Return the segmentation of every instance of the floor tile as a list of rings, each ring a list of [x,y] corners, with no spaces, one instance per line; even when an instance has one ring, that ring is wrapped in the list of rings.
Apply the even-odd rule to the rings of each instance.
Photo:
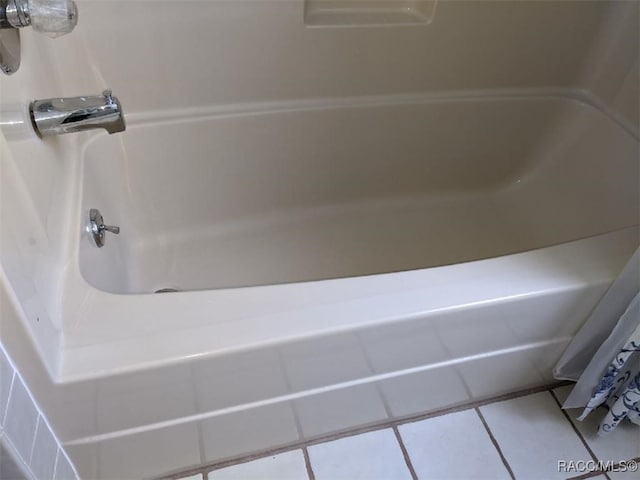
[[[280,454],[212,471],[208,475],[208,480],[306,480],[308,477],[304,456],[302,450],[295,450]]]
[[[509,474],[478,415],[475,410],[471,409],[428,419],[418,422],[401,425],[399,430],[413,466],[419,478],[444,480],[449,479],[510,479]]]
[[[610,460],[617,462],[634,458],[640,457],[640,428],[627,422],[621,422],[615,430],[606,436],[601,436],[597,434],[598,425],[606,413],[606,409],[598,409],[593,412],[583,421],[578,421],[577,417],[582,413],[582,409],[566,409],[572,422],[580,432],[599,460],[606,462]],[[561,404],[565,402],[574,385],[567,385],[553,390]],[[613,479],[619,479],[629,478],[629,473],[612,472],[608,475]]]
[[[514,473],[516,479],[562,479],[568,476],[559,470],[559,461],[591,461],[591,457],[581,441],[549,392],[544,392],[535,394],[483,406],[480,410]]]
[[[312,446],[308,448],[312,468],[317,480],[354,480],[359,479],[376,480],[392,480],[412,479],[394,432],[390,429],[384,429],[344,438],[329,442]]]

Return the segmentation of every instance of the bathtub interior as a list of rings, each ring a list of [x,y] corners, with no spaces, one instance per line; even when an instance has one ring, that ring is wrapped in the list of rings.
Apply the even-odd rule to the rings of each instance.
[[[169,119],[159,122],[140,122],[119,139],[98,136],[85,146],[84,161],[83,212],[99,207],[107,221],[122,226],[120,236],[108,236],[106,248],[96,249],[86,237],[80,244],[80,272],[92,286],[113,293],[151,293],[161,289],[196,290],[264,285],[385,273],[445,265],[530,250],[623,228],[637,223],[638,139],[604,112],[582,100],[559,95],[486,95],[482,96],[397,99],[377,98],[366,103],[348,102],[290,106],[282,111],[267,107],[240,113],[208,113],[199,118]]]
[[[146,2],[82,2],[82,20],[73,34],[44,49],[54,58],[59,88],[48,87],[52,95],[75,94],[109,86],[122,101],[130,128],[122,136],[94,138],[83,153],[82,205],[72,205],[76,231],[83,231],[88,208],[99,207],[108,222],[122,226],[121,236],[108,238],[106,247],[98,251],[83,237],[70,259],[91,286],[110,293],[150,293],[160,289],[198,290],[316,280],[420,268],[500,255],[595,234],[629,224],[627,211],[573,232],[560,221],[540,232],[518,214],[528,207],[529,194],[518,195],[536,164],[551,156],[542,151],[563,141],[554,139],[554,118],[570,117],[570,123],[594,115],[566,100],[541,97],[536,101],[485,101],[483,93],[468,102],[413,101],[407,98],[445,98],[484,92],[490,96],[558,88],[567,92],[596,88],[583,74],[584,65],[601,60],[595,53],[605,35],[613,6],[605,2],[429,2],[428,24],[310,28],[304,17],[314,17],[320,2],[309,1],[159,2],[150,10]],[[70,76],[63,66],[81,62],[91,66]],[[588,222],[568,214],[571,226]],[[372,97],[383,104],[363,107]],[[606,66],[612,79],[620,68]],[[104,18],[119,18],[117,25],[109,25]],[[552,207],[546,217],[562,216]]]

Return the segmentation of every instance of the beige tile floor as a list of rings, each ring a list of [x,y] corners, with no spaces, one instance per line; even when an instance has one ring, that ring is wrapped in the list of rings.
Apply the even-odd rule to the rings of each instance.
[[[565,386],[551,389],[522,393],[436,415],[428,415],[383,425],[376,429],[346,433],[307,444],[285,451],[252,457],[250,461],[214,465],[167,478],[185,480],[332,480],[377,479],[383,480],[418,479],[544,479],[591,478],[617,480],[640,479],[640,471],[633,471],[633,459],[640,457],[640,429],[624,423],[608,437],[598,437],[595,433],[602,412],[596,412],[585,422],[576,421],[577,412],[561,410],[560,405],[572,387]],[[627,462],[629,472],[590,470],[598,461],[615,463],[615,470],[624,470],[623,462]]]

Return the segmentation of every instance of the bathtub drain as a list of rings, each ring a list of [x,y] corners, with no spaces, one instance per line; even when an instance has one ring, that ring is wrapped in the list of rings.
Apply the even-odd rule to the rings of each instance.
[[[181,290],[174,288],[160,288],[162,289],[155,290],[154,293],[165,293],[176,292],[180,292]]]

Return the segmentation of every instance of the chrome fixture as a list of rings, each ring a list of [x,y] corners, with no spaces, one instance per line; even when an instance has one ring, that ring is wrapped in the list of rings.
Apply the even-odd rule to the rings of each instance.
[[[109,232],[115,234],[120,234],[120,228],[116,226],[105,225],[102,215],[98,209],[90,209],[89,214],[89,223],[87,229],[97,247],[103,247],[105,242],[105,232]]]
[[[121,105],[117,98],[112,96],[111,90],[105,90],[102,95],[65,98],[55,98],[35,101],[30,104],[30,113],[33,126],[38,134],[42,137],[82,131],[97,128],[104,128],[110,134],[124,131],[126,127]]]
[[[20,37],[17,30],[8,30],[0,29],[0,69],[4,73],[8,75],[16,72],[19,68],[21,59],[20,52]]]
[[[71,32],[77,23],[77,6],[73,0],[0,0],[0,28],[19,28],[33,26],[34,30],[53,36],[59,36]]]
[[[18,29],[23,27],[32,26],[35,31],[40,32],[52,37],[60,36],[71,32],[77,24],[78,17],[77,6],[73,0],[0,0],[0,69],[6,74],[11,74],[18,70],[20,63],[20,37]]]

